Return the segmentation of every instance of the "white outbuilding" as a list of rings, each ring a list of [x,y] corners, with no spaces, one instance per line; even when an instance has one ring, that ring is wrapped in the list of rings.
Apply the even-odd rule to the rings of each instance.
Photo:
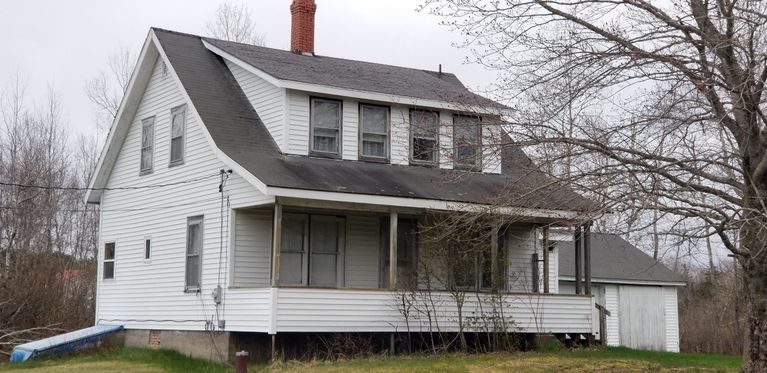
[[[677,290],[686,284],[682,277],[617,235],[592,233],[591,259],[592,293],[595,297],[595,303],[604,306],[609,312],[605,324],[606,341],[608,346],[623,346],[637,349],[679,352],[679,323]],[[559,241],[556,246],[558,253],[559,293],[566,294],[575,294],[574,248],[573,241]]]

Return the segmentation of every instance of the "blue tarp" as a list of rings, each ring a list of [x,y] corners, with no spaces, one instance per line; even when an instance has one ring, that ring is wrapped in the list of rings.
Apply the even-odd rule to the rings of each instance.
[[[101,341],[109,335],[123,329],[123,325],[104,324],[100,324],[95,326],[39,340],[16,346],[11,353],[11,362],[22,362],[43,353],[52,354],[70,351],[91,346]]]

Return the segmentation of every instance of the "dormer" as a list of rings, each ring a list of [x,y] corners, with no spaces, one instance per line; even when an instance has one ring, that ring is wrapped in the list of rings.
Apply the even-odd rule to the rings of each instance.
[[[506,108],[502,105],[468,91],[455,75],[441,71],[431,71],[316,55],[313,35],[316,4],[309,0],[295,0],[292,5],[291,50],[282,50],[205,38],[202,43],[210,51],[221,57],[283,154],[357,161],[501,173],[500,151],[497,146],[502,133],[499,121]]]

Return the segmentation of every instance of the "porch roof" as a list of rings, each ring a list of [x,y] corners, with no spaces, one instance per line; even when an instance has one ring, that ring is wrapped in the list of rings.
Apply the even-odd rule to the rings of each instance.
[[[586,211],[595,208],[595,204],[566,187],[557,184],[540,172],[520,149],[510,148],[504,151],[501,175],[443,169],[307,157],[282,154],[263,123],[245,96],[221,57],[205,48],[202,37],[159,29],[153,29],[167,57],[218,149],[268,187],[368,195],[402,197],[468,203],[490,204],[511,207],[572,211]]]

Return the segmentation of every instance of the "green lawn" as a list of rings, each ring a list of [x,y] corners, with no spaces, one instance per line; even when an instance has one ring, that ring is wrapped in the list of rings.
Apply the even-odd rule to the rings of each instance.
[[[544,353],[529,352],[521,353],[501,353],[460,355],[375,357],[337,361],[289,362],[280,362],[269,365],[251,365],[249,371],[289,372],[337,372],[356,371],[375,372],[502,372],[512,371],[533,372],[677,372],[738,372],[740,361],[739,357],[701,354],[680,354],[639,351],[621,348],[606,348]],[[232,367],[188,358],[173,351],[126,348],[111,351],[58,358],[42,359],[20,364],[0,364],[0,372],[19,370],[26,373],[141,372],[233,372]]]

